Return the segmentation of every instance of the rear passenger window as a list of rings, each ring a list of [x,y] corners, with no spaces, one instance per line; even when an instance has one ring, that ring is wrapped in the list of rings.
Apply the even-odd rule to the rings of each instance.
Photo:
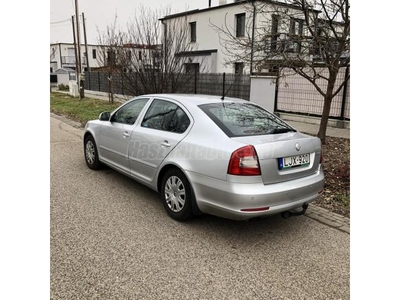
[[[179,133],[184,133],[190,124],[190,120],[184,111],[180,107],[173,103],[168,101],[155,99],[150,106],[144,118],[141,126],[144,127],[153,129]]]

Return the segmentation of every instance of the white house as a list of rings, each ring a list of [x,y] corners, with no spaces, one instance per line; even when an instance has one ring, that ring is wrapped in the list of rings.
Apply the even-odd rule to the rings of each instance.
[[[75,60],[75,51],[73,43],[55,43],[50,45],[50,73],[52,73],[59,69],[65,68],[74,69],[74,71],[76,67]],[[91,68],[98,68],[101,64],[99,59],[100,47],[99,45],[88,45],[88,58],[89,66],[86,59],[85,50],[85,46],[83,43],[81,46],[82,66],[83,70],[88,71],[88,66]]]
[[[81,46],[82,68],[86,73],[90,67],[91,71],[95,70],[102,69],[113,64],[125,69],[129,68],[130,64],[137,64],[139,69],[145,69],[156,63],[159,56],[160,56],[162,45],[149,45],[127,44],[115,46],[92,45],[88,45],[88,65],[85,52],[85,46],[83,43]],[[53,73],[60,69],[76,69],[74,44],[70,43],[58,43],[54,44],[50,44],[50,73]]]
[[[202,72],[211,73],[236,73],[267,72],[272,69],[265,70],[260,68],[256,69],[256,61],[262,61],[261,57],[268,51],[283,45],[285,51],[298,55],[302,44],[293,42],[293,37],[307,35],[303,12],[296,6],[276,1],[257,0],[251,1],[236,1],[229,3],[225,0],[220,0],[219,5],[201,9],[197,9],[166,16],[160,19],[164,27],[164,33],[168,28],[168,23],[174,20],[180,19],[188,24],[189,32],[187,42],[195,46],[195,50],[178,53],[178,56],[186,57],[190,64],[185,64],[188,68],[198,69],[202,64]],[[266,46],[261,50],[249,45],[253,39],[258,44],[266,42]],[[311,52],[305,51],[303,46],[302,52],[306,56],[306,60],[312,59]],[[237,46],[237,42],[247,43],[247,51]],[[310,9],[310,13],[318,15],[318,11]],[[280,60],[279,54],[273,59]],[[225,32],[217,29],[225,27]],[[234,43],[232,38],[236,40]]]

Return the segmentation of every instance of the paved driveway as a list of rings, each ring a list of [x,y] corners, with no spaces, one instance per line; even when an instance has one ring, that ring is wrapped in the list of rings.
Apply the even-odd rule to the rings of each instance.
[[[156,193],[108,168],[98,171],[92,171],[87,168],[83,157],[82,130],[74,128],[51,116],[51,299],[349,299],[349,252],[350,236],[346,233],[323,224],[305,216],[284,220],[279,215],[258,221],[238,222],[210,216],[202,216],[185,223],[176,222],[168,217]]]

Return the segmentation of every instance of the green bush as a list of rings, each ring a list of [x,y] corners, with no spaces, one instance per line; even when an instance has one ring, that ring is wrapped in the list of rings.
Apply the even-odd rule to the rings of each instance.
[[[67,85],[61,84],[59,85],[58,86],[59,90],[64,91],[69,91],[69,86]]]
[[[335,194],[334,200],[342,204],[346,207],[349,208],[350,206],[350,195],[344,194],[337,194],[336,196]]]

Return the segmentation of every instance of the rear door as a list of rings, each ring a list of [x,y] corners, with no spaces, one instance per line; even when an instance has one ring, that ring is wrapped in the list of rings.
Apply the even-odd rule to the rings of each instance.
[[[147,102],[148,102],[149,98],[141,98],[129,102],[120,108],[111,116],[110,121],[104,123],[101,128],[99,138],[99,153],[102,159],[103,160],[117,168],[125,172],[129,173],[128,147],[133,128],[137,125],[136,121]]]
[[[154,99],[150,105],[140,124],[135,128],[131,138],[129,153],[131,174],[136,177],[149,182],[153,181],[154,177],[159,166],[165,158],[187,134],[193,121],[186,109],[177,102],[170,100]]]

